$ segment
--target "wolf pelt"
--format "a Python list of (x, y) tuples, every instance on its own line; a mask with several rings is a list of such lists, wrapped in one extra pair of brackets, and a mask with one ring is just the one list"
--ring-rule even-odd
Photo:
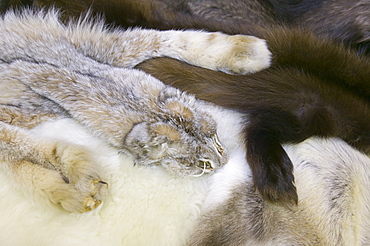
[(218, 124), (219, 138), (229, 150), (229, 162), (214, 174), (197, 178), (189, 177), (181, 178), (170, 175), (159, 166), (149, 169), (142, 167), (133, 166), (133, 161), (125, 155), (118, 155), (115, 149), (102, 140), (91, 135), (88, 130), (70, 119), (64, 119), (47, 122), (33, 129), (32, 134), (82, 145), (91, 150), (94, 158), (102, 170), (100, 174), (110, 185), (110, 194), (97, 209), (83, 214), (71, 214), (56, 206), (39, 190), (30, 188), (30, 192), (23, 192), (16, 181), (1, 169), (0, 176), (1, 184), (0, 194), (4, 199), (0, 199), (0, 239), (2, 245), (23, 246), (56, 245), (92, 245), (96, 246), (109, 245), (141, 246), (152, 245), (168, 246), (187, 245), (272, 245), (310, 245), (315, 246), (366, 245), (370, 243), (369, 234), (370, 216), (369, 205), (370, 159), (338, 139), (325, 139), (311, 138), (297, 145), (284, 146), (294, 164), (297, 189), (300, 199), (297, 207), (293, 210), (265, 202), (254, 189), (249, 167), (245, 161), (244, 145), (239, 135), (242, 130), (243, 122), (241, 115), (208, 105), (202, 105), (203, 109), (211, 114)]

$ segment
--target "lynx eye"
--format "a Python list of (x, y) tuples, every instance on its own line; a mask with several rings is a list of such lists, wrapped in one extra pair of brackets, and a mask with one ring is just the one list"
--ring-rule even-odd
[(224, 149), (218, 138), (217, 134), (214, 134), (211, 136), (216, 148), (220, 155), (223, 155), (224, 151)]

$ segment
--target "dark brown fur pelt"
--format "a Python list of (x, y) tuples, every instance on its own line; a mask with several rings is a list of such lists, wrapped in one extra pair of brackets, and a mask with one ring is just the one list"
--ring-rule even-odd
[(180, 11), (195, 16), (230, 24), (237, 22), (248, 25), (251, 21), (255, 25), (269, 25), (279, 23), (287, 24), (296, 27), (303, 27), (315, 33), (319, 36), (333, 39), (339, 43), (343, 43), (354, 48), (360, 52), (370, 54), (370, 2), (366, 0), (349, 1), (347, 0), (270, 0), (266, 1), (260, 0), (252, 0), (248, 1), (238, 0), (227, 1), (219, 0), (185, 0), (181, 1), (161, 0), (156, 0), (166, 4), (167, 8), (176, 11)]
[[(211, 1), (216, 7), (200, 0), (175, 2), (166, 0), (108, 1), (79, 0), (70, 5), (70, 1), (35, 0), (28, 3), (43, 7), (53, 4), (65, 11), (63, 18), (67, 19), (88, 11), (90, 5), (93, 13), (104, 14), (108, 22), (125, 27), (136, 25), (160, 29), (179, 28), (192, 28), (223, 32), (231, 34), (251, 34), (266, 39), (274, 57), (271, 68), (252, 75), (242, 76), (234, 76), (198, 68), (172, 60), (159, 59), (147, 62), (138, 67), (155, 76), (166, 83), (195, 94), (199, 98), (245, 113), (246, 117), (245, 135), (247, 150), (247, 158), (252, 170), (256, 187), (267, 200), (282, 202), (297, 202), (297, 197), (294, 182), (292, 164), (281, 145), (283, 143), (297, 143), (313, 135), (325, 137), (339, 137), (361, 150), (367, 152), (370, 145), (370, 129), (368, 125), (370, 118), (369, 100), (370, 96), (370, 63), (368, 59), (357, 55), (353, 52), (324, 38), (320, 39), (305, 29), (284, 27), (282, 23), (293, 22), (310, 11), (319, 11), (325, 1), (249, 1), (249, 6), (240, 1), (231, 1), (229, 7), (223, 10), (232, 12), (244, 8), (252, 17), (248, 19), (235, 19), (235, 15), (222, 16), (223, 22), (212, 20), (221, 14), (216, 11), (223, 4), (219, 1)], [(190, 3), (204, 3), (197, 6), (198, 10), (192, 10)], [(291, 8), (278, 8), (288, 4)], [(293, 9), (300, 9), (297, 14)], [(307, 8), (301, 8), (303, 3)]]
[(247, 1), (239, 0), (226, 1), (220, 0), (184, 0), (180, 1), (162, 0), (156, 0), (156, 2), (164, 3), (166, 12), (185, 13), (193, 17), (198, 17), (230, 25), (237, 23), (247, 26), (249, 25), (270, 26), (278, 25), (282, 24), (309, 30), (320, 37), (331, 39), (338, 43), (344, 44), (355, 49), (359, 53), (370, 55), (370, 2), (366, 0), (349, 1), (345, 0), (254, 0)]

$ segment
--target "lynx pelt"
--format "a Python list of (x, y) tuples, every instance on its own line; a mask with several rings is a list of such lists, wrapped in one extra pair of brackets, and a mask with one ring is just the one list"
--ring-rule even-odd
[(161, 165), (171, 173), (182, 176), (192, 175), (197, 176), (213, 171), (225, 164), (227, 160), (227, 151), (218, 140), (215, 122), (207, 113), (197, 108), (195, 98), (163, 84), (158, 80), (132, 68), (143, 60), (153, 57), (167, 56), (212, 69), (232, 73), (245, 73), (257, 71), (269, 66), (270, 54), (264, 41), (251, 36), (230, 36), (219, 33), (210, 33), (195, 31), (164, 31), (135, 29), (124, 31), (116, 29), (109, 30), (101, 23), (91, 23), (85, 20), (65, 25), (58, 21), (58, 12), (35, 12), (27, 11), (22, 14), (9, 12), (0, 21), (0, 138), (1, 160), (9, 163), (9, 170), (16, 175), (18, 180), (35, 185), (49, 195), (52, 201), (60, 204), (67, 210), (73, 212), (85, 212), (97, 207), (106, 195), (109, 184), (100, 178), (89, 152), (84, 147), (32, 135), (27, 130), (49, 119), (71, 117), (120, 151), (130, 153), (136, 165)]

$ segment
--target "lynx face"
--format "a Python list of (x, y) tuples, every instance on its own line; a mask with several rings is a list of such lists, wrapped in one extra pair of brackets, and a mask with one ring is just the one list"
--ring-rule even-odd
[(169, 87), (163, 90), (159, 97), (158, 107), (161, 113), (154, 122), (142, 122), (135, 125), (125, 139), (124, 144), (129, 151), (135, 158), (137, 165), (161, 165), (171, 173), (180, 176), (200, 176), (206, 173), (211, 173), (226, 163), (228, 159), (226, 150), (220, 142), (217, 135), (216, 124), (212, 117), (205, 112), (197, 110), (194, 105), (195, 98), (192, 96)]
[(130, 153), (134, 155), (135, 159), (135, 164), (140, 165), (161, 165), (171, 173), (179, 176), (198, 175), (200, 176), (206, 173), (211, 173), (226, 163), (228, 159), (226, 150), (219, 141), (215, 131), (198, 131), (201, 129), (194, 127), (194, 128), (178, 126), (170, 122), (166, 123), (158, 122), (151, 124), (143, 122), (136, 125), (127, 137), (125, 143)]

